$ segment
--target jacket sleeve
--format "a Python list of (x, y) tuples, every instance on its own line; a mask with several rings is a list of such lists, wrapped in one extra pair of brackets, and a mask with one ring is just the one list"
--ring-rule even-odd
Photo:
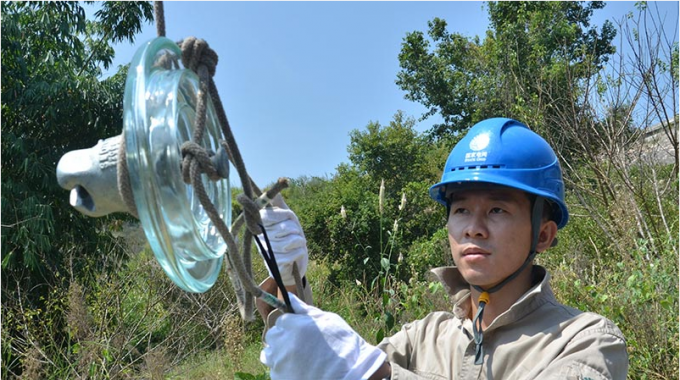
[(387, 353), (387, 359), (390, 363), (391, 369), (391, 380), (418, 380), (425, 379), (408, 370), (410, 353), (412, 349), (409, 338), (404, 329), (390, 337), (385, 339), (377, 346), (379, 348)]
[(626, 380), (629, 363), (625, 340), (620, 330), (609, 320), (602, 318), (601, 322), (582, 331), (567, 343), (561, 355), (542, 371), (541, 378), (552, 379), (581, 379), (604, 380)]
[(405, 324), (400, 331), (390, 337), (385, 338), (378, 344), (378, 348), (387, 353), (387, 361), (389, 361), (391, 366), (391, 380), (404, 380), (447, 379), (446, 373), (423, 373), (416, 370), (411, 360), (414, 348), (418, 345), (420, 340), (416, 337), (422, 335), (418, 333), (420, 321), (416, 321)]
[(426, 380), (431, 378), (427, 377), (421, 376), (402, 367), (395, 363), (390, 362), (391, 368), (392, 370), (390, 380)]
[(424, 380), (429, 378), (427, 377), (421, 376), (409, 370), (408, 371), (409, 364), (407, 359), (410, 355), (411, 348), (407, 334), (405, 334), (403, 330), (389, 338), (386, 338), (377, 346), (388, 354), (387, 359), (390, 363), (391, 369), (391, 375), (390, 380)]

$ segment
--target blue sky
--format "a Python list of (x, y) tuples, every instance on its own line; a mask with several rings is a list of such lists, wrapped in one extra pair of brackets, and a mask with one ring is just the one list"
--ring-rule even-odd
[[(175, 2), (165, 1), (166, 36), (175, 41), (191, 36), (206, 40), (220, 57), (215, 78), (225, 109), (249, 173), (259, 186), (264, 187), (280, 177), (319, 176), (332, 175), (339, 164), (346, 161), (350, 130), (364, 128), (371, 120), (387, 125), (398, 110), (418, 119), (425, 109), (419, 104), (407, 101), (395, 82), (399, 69), (398, 56), (402, 40), (409, 31), (427, 31), (427, 22), (435, 17), (446, 19), (449, 31), (469, 36), (483, 36), (488, 26), (488, 18), (483, 2)], [(147, 24), (133, 45), (121, 44), (117, 46), (113, 69), (129, 62), (140, 44), (156, 37), (155, 24)], [(626, 13), (634, 10), (634, 2), (608, 2), (605, 8), (594, 12), (593, 23), (600, 26), (605, 19), (621, 19)], [(667, 12), (670, 19), (677, 20), (678, 2), (659, 3), (661, 12)], [(417, 131), (425, 131), (441, 119), (434, 117), (416, 124)], [(240, 187), (240, 181), (236, 175), (231, 182)]]

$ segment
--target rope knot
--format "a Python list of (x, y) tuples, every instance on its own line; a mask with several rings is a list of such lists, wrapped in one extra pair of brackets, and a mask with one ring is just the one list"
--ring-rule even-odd
[(182, 173), (184, 182), (191, 185), (191, 166), (193, 162), (196, 162), (200, 173), (205, 173), (211, 180), (216, 181), (224, 177), (218, 172), (212, 159), (214, 152), (209, 152), (201, 146), (191, 141), (185, 141), (181, 147), (181, 153), (183, 158), (182, 163)]
[(211, 78), (215, 74), (218, 61), (218, 56), (215, 51), (210, 48), (205, 40), (192, 37), (188, 37), (183, 40), (179, 41), (178, 44), (182, 52), (182, 63), (184, 67), (198, 73), (198, 70), (201, 65), (205, 66)]
[(247, 196), (241, 192), (236, 198), (238, 202), (242, 205), (244, 218), (245, 218), (246, 226), (251, 233), (256, 236), (261, 233), (259, 226), (262, 224), (260, 213), (259, 214), (260, 207), (258, 207), (254, 201)]

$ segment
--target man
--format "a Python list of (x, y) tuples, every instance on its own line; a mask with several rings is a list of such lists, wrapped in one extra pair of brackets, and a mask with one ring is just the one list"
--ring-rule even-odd
[[(454, 303), (453, 312), (433, 312), (423, 319), (404, 325), (401, 331), (374, 347), (363, 340), (337, 315), (325, 312), (292, 297), (295, 314), (279, 315), (274, 325), (274, 314), (270, 314), (261, 360), (270, 367), (272, 379), (357, 379), (361, 378), (428, 379), (626, 379), (628, 360), (624, 336), (612, 322), (594, 313), (585, 313), (557, 303), (549, 284), (549, 275), (544, 268), (533, 264), (534, 256), (556, 244), (556, 234), (568, 221), (561, 170), (555, 154), (545, 140), (521, 123), (511, 119), (493, 118), (477, 123), (453, 149), (445, 165), (442, 180), (430, 188), (430, 196), (448, 209), (447, 229), (455, 267), (432, 270), (446, 286)], [(306, 262), (306, 253), (289, 255), (283, 250), (276, 254), (286, 261)], [(279, 237), (294, 229), (279, 226)], [(269, 223), (268, 230), (276, 231), (277, 223)], [(271, 219), (264, 210), (263, 220)]]

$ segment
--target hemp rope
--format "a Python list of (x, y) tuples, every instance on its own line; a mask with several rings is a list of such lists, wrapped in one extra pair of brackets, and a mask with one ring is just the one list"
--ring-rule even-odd
[[(181, 50), (181, 59), (184, 67), (197, 73), (199, 80), (199, 86), (194, 133), (191, 141), (184, 142), (180, 148), (183, 158), (181, 166), (184, 182), (192, 185), (201, 204), (227, 245), (226, 258), (226, 269), (235, 291), (241, 315), (246, 320), (253, 320), (253, 297), (258, 297), (276, 308), (287, 309), (286, 305), (276, 297), (262, 290), (253, 280), (251, 257), (252, 238), (262, 232), (259, 210), (288, 185), (287, 179), (281, 178), (264, 194), (249, 176), (227, 118), (213, 78), (218, 60), (217, 55), (204, 40), (189, 37), (177, 43)], [(228, 177), (228, 164), (225, 170), (218, 158), (224, 158), (222, 152), (209, 152), (200, 145), (205, 128), (208, 95), (212, 101), (225, 140), (219, 140), (220, 151), (225, 150), (229, 161), (234, 165), (241, 180), (243, 192), (237, 196), (237, 201), (242, 205), (243, 211), (235, 220), (230, 231), (206, 192), (201, 175), (205, 174), (213, 181)], [(125, 136), (123, 132), (118, 155), (118, 184), (119, 192), (130, 213), (138, 217), (130, 182), (125, 153)], [(162, 1), (155, 1), (154, 6), (158, 36), (165, 36), (165, 26)], [(243, 226), (242, 250), (239, 250), (236, 237)], [(295, 265), (294, 273), (298, 289), (301, 283), (299, 274)]]
[(165, 26), (164, 13), (164, 9), (162, 1), (154, 1), (154, 17), (156, 21), (157, 33), (158, 37), (165, 37)]

